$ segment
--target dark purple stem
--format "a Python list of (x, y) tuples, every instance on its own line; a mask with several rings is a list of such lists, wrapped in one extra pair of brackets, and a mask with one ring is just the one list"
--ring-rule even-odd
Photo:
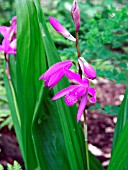
[[(76, 33), (76, 46), (78, 58), (80, 58), (81, 54), (80, 53), (79, 40), (79, 35), (77, 30)], [(78, 65), (79, 69), (79, 73), (82, 79), (82, 71), (79, 64)]]

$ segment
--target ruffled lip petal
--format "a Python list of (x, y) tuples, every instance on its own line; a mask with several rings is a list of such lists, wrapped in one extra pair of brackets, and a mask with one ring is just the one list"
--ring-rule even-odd
[(76, 91), (78, 90), (76, 88), (74, 92), (73, 90), (71, 93), (70, 91), (67, 95), (66, 93), (65, 100), (66, 105), (71, 106), (75, 104), (78, 100), (77, 95), (76, 97), (75, 92)]
[(50, 16), (49, 19), (50, 23), (55, 30), (63, 36), (68, 39), (74, 42), (76, 42), (76, 40), (68, 31), (63, 25), (61, 25), (59, 21), (53, 17)]
[(81, 118), (81, 117), (84, 112), (85, 106), (86, 108), (88, 94), (86, 93), (82, 98), (78, 109), (77, 118), (77, 123)]

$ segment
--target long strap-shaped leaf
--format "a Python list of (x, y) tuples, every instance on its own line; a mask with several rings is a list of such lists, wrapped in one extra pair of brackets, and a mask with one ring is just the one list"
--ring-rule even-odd
[(128, 138), (127, 140), (128, 134), (128, 120), (127, 120), (121, 132), (115, 147), (114, 148), (114, 149), (110, 162), (109, 166), (107, 170), (124, 170), (126, 163), (126, 162), (128, 158)]
[(128, 86), (125, 92), (124, 98), (120, 108), (120, 110), (118, 114), (118, 120), (116, 124), (114, 135), (113, 142), (113, 150), (115, 146), (119, 136), (128, 118)]
[[(127, 86), (125, 93), (124, 98), (121, 105), (120, 110), (118, 114), (118, 118), (114, 133), (113, 141), (112, 152), (112, 159), (113, 157), (113, 153), (115, 149), (116, 144), (118, 141), (121, 131), (122, 131), (125, 124), (128, 119), (128, 88)], [(125, 168), (122, 168), (126, 170), (128, 169), (128, 159), (125, 163), (124, 161), (125, 165)], [(127, 141), (127, 138), (126, 139)]]

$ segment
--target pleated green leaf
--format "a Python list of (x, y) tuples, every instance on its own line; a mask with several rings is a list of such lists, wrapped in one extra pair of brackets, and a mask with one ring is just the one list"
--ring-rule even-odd
[[(113, 153), (115, 149), (115, 147), (119, 138), (121, 132), (123, 128), (126, 123), (126, 122), (128, 119), (128, 88), (127, 86), (125, 93), (124, 98), (121, 105), (120, 110), (118, 114), (118, 118), (114, 133), (113, 142), (112, 151), (112, 155), (113, 157)], [(123, 169), (127, 170), (128, 166), (128, 160), (125, 162), (124, 163), (125, 165)], [(127, 141), (127, 138), (126, 139)], [(127, 151), (128, 153), (128, 150)]]
[(118, 138), (119, 137), (122, 130), (128, 118), (128, 87), (127, 87), (124, 97), (124, 98), (121, 105), (120, 110), (118, 114), (118, 118), (115, 129), (114, 133), (113, 144), (113, 150), (117, 142)]
[(124, 170), (128, 157), (128, 138), (127, 140), (128, 132), (128, 120), (127, 120), (119, 136), (115, 147), (114, 148), (110, 162), (109, 166), (107, 170)]
[(17, 27), (18, 25), (17, 31), (18, 29), (17, 36), (17, 52), (16, 61), (17, 93), (17, 99), (21, 122), (21, 131), (24, 151), (25, 159), (24, 159), (26, 167), (27, 170), (30, 170), (38, 168), (38, 162), (36, 157), (36, 153), (34, 148), (31, 129), (32, 127), (32, 121), (34, 113), (35, 105), (36, 104), (40, 89), (42, 84), (39, 80), (39, 75), (46, 70), (45, 52), (43, 43), (42, 39), (42, 35), (41, 31), (39, 27), (37, 15), (34, 3), (30, 0), (17, 0), (16, 2), (17, 18)]
[(7, 76), (5, 73), (4, 78), (4, 82), (6, 90), (6, 92), (8, 100), (9, 105), (11, 112), (12, 119), (14, 124), (15, 131), (17, 136), (18, 142), (19, 140), (19, 145), (21, 149), (22, 155), (24, 157), (23, 145), (22, 144), (21, 129), (21, 123), (19, 115), (19, 112), (16, 99), (16, 76), (15, 78), (16, 74), (16, 67), (15, 60), (14, 56), (10, 56), (10, 61), (9, 65), (10, 69), (10, 74), (12, 78), (10, 82), (10, 79), (9, 81)]

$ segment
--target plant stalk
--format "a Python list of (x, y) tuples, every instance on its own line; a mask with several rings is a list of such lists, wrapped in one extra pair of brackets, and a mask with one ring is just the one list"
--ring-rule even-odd
[[(78, 58), (79, 59), (81, 55), (80, 52), (79, 39), (79, 35), (77, 30), (76, 33), (76, 46)], [(79, 73), (82, 79), (82, 71), (79, 64), (78, 65), (79, 69)]]
[[(84, 130), (85, 144), (86, 156), (87, 166), (87, 170), (90, 170), (89, 161), (88, 146), (88, 137), (87, 139), (88, 134), (87, 129), (86, 118), (86, 114), (84, 114)], [(78, 58), (78, 60), (81, 56), (79, 42), (79, 35), (77, 30), (76, 32), (76, 47)], [(79, 72), (79, 73), (82, 79), (82, 71), (78, 62)]]

